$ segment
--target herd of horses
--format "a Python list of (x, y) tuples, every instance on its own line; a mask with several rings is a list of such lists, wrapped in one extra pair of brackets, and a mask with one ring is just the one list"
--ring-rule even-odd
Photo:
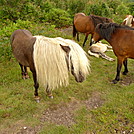
[[(83, 82), (90, 73), (90, 64), (87, 53), (83, 49), (79, 44), (72, 40), (68, 39), (64, 39), (60, 37), (53, 38), (49, 38), (44, 36), (33, 36), (30, 31), (26, 30), (18, 29), (12, 33), (11, 38), (11, 45), (13, 54), (19, 63), (21, 70), (22, 78), (25, 79), (29, 78), (27, 70), (27, 67), (29, 67), (33, 75), (34, 85), (35, 91), (34, 93), (36, 102), (39, 102), (40, 98), (38, 94), (39, 83), (45, 87), (47, 95), (53, 99), (52, 90), (61, 86), (67, 86), (69, 83), (69, 72), (73, 75), (77, 83), (78, 82)], [(89, 33), (91, 36), (90, 45), (104, 39), (111, 45), (114, 53), (117, 57), (117, 73), (113, 83), (117, 83), (120, 79), (120, 72), (123, 63), (125, 68), (123, 73), (125, 76), (128, 72), (127, 63), (127, 58), (134, 58), (134, 28), (132, 28), (134, 20), (130, 15), (125, 19), (121, 25), (114, 23), (112, 19), (104, 17), (93, 15), (86, 16), (84, 13), (78, 13), (74, 16), (73, 25), (73, 38), (77, 35), (77, 39), (79, 42), (79, 33), (85, 33), (85, 39), (83, 43), (83, 48), (87, 40)]]

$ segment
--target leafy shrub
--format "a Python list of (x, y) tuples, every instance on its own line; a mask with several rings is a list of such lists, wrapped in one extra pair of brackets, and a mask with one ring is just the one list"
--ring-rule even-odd
[(87, 14), (89, 15), (92, 14), (105, 17), (111, 17), (111, 10), (108, 6), (108, 5), (102, 2), (101, 2), (97, 4), (90, 4), (92, 5), (88, 4), (86, 9), (85, 11), (86, 13)]
[(61, 27), (66, 26), (71, 24), (72, 20), (71, 21), (70, 16), (65, 10), (54, 8), (50, 11), (50, 12), (46, 14), (45, 18), (47, 18), (43, 21), (48, 22), (52, 24), (57, 26), (55, 27)]
[(87, 1), (85, 0), (86, 1), (80, 0), (72, 0), (71, 2), (70, 0), (69, 7), (69, 11), (71, 15), (75, 15), (74, 14), (79, 12), (83, 12), (87, 3)]
[(116, 14), (121, 15), (126, 14), (130, 14), (129, 10), (128, 6), (127, 8), (124, 4), (119, 5), (116, 9)]
[(16, 23), (13, 22), (9, 22), (11, 23), (7, 26), (8, 25), (3, 25), (5, 26), (1, 27), (0, 34), (1, 39), (0, 40), (0, 61), (7, 59), (10, 60), (12, 56), (11, 52), (10, 41), (10, 37), (13, 31), (17, 30), (18, 29), (30, 29), (32, 27), (32, 23), (29, 21), (23, 21), (19, 19), (19, 20), (16, 21)]
[(3, 26), (5, 27), (1, 28), (0, 32), (0, 36), (3, 37), (10, 37), (13, 31), (17, 30), (18, 29), (28, 29), (32, 27), (32, 23), (29, 21), (24, 21), (19, 19), (15, 22), (17, 23), (12, 22), (7, 26)]
[(134, 16), (134, 1), (133, 3), (129, 3), (128, 5), (129, 11), (131, 14), (132, 15)]

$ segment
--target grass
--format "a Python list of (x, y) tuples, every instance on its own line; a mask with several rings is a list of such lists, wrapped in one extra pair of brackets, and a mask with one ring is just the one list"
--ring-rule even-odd
[[(70, 75), (70, 85), (67, 87), (62, 87), (58, 89), (53, 91), (54, 99), (52, 100), (46, 97), (43, 87), (40, 87), (39, 92), (40, 97), (41, 95), (41, 103), (36, 103), (33, 98), (34, 89), (33, 84), (32, 75), (30, 72), (30, 79), (26, 80), (21, 80), (20, 70), (19, 65), (13, 57), (10, 61), (4, 61), (0, 63), (0, 120), (0, 133), (17, 133), (36, 132), (40, 134), (89, 134), (93, 133), (98, 134), (124, 133), (130, 133), (134, 132), (134, 117), (133, 119), (134, 112), (134, 95), (134, 71), (133, 67), (134, 65), (133, 60), (129, 60), (128, 66), (129, 72), (127, 76), (121, 75), (122, 81), (116, 84), (111, 83), (112, 79), (114, 79), (116, 72), (116, 61), (112, 62), (107, 61), (103, 59), (89, 56), (91, 64), (91, 73), (88, 77), (87, 80), (82, 83), (76, 83), (73, 77)], [(73, 99), (81, 104), (76, 110), (72, 111), (75, 124), (70, 126), (60, 125), (48, 121), (40, 122), (44, 111), (48, 109), (56, 110), (58, 108), (55, 106), (62, 104), (69, 104)], [(84, 102), (91, 98), (93, 99), (92, 103), (95, 104), (100, 102), (94, 102), (96, 98), (92, 94), (98, 93), (100, 97), (100, 101), (103, 100), (103, 103), (97, 107), (87, 108)], [(63, 37), (71, 38), (71, 33), (70, 35), (57, 31), (53, 34), (60, 36), (61, 33)], [(116, 59), (116, 58), (112, 52), (107, 52), (107, 56), (108, 55)], [(45, 34), (45, 31), (36, 31), (35, 34), (40, 33)], [(88, 45), (84, 48), (86, 52), (88, 49)], [(82, 44), (83, 36), (82, 37), (80, 44)], [(52, 30), (50, 36), (52, 36), (53, 32)], [(28, 127), (25, 131), (24, 127)], [(127, 82), (130, 81), (130, 84)], [(46, 35), (48, 34), (46, 31)]]

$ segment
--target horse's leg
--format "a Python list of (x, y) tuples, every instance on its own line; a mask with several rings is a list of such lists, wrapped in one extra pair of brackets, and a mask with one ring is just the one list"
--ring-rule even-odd
[(124, 74), (125, 76), (128, 72), (127, 64), (127, 60), (126, 58), (123, 62), (125, 70), (124, 68), (123, 76)]
[(35, 90), (34, 95), (35, 95), (35, 99), (38, 103), (40, 101), (40, 97), (38, 96), (38, 92), (39, 84), (37, 80), (37, 75), (35, 69), (36, 68), (30, 68), (31, 71), (33, 75), (34, 85)]
[(20, 62), (19, 64), (21, 68), (22, 79), (25, 79), (25, 74), (24, 67)]
[(87, 40), (89, 34), (87, 32), (84, 40), (83, 47), (84, 47)]
[(27, 68), (28, 67), (24, 66), (24, 72), (25, 70), (24, 76), (25, 74), (25, 79), (28, 79), (29, 77), (28, 73)]
[(92, 41), (93, 35), (91, 35), (90, 42), (90, 47), (92, 45)]
[(46, 91), (49, 98), (53, 99), (53, 97), (52, 92), (49, 88), (47, 84)]
[(115, 85), (120, 79), (120, 73), (122, 65), (122, 59), (119, 59), (118, 57), (117, 66), (117, 73), (115, 79), (112, 81)]
[(77, 41), (79, 41), (79, 33), (77, 31)]

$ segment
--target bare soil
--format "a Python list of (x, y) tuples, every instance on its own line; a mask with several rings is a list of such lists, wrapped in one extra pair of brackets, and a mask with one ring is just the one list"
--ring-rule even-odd
[(101, 99), (101, 94), (97, 92), (94, 92), (91, 97), (87, 100), (83, 101), (79, 101), (73, 98), (70, 99), (72, 100), (68, 103), (64, 103), (54, 106), (53, 106), (49, 108), (43, 112), (40, 118), (40, 124), (38, 126), (32, 127), (26, 126), (22, 126), (23, 123), (17, 122), (19, 123), (11, 127), (6, 130), (2, 131), (1, 134), (36, 134), (40, 131), (43, 126), (44, 123), (46, 122), (58, 125), (63, 125), (67, 127), (71, 127), (70, 126), (76, 123), (75, 118), (74, 120), (74, 115), (77, 110), (82, 109), (80, 108), (84, 106), (88, 109), (92, 109), (100, 107), (104, 102), (105, 101)]

